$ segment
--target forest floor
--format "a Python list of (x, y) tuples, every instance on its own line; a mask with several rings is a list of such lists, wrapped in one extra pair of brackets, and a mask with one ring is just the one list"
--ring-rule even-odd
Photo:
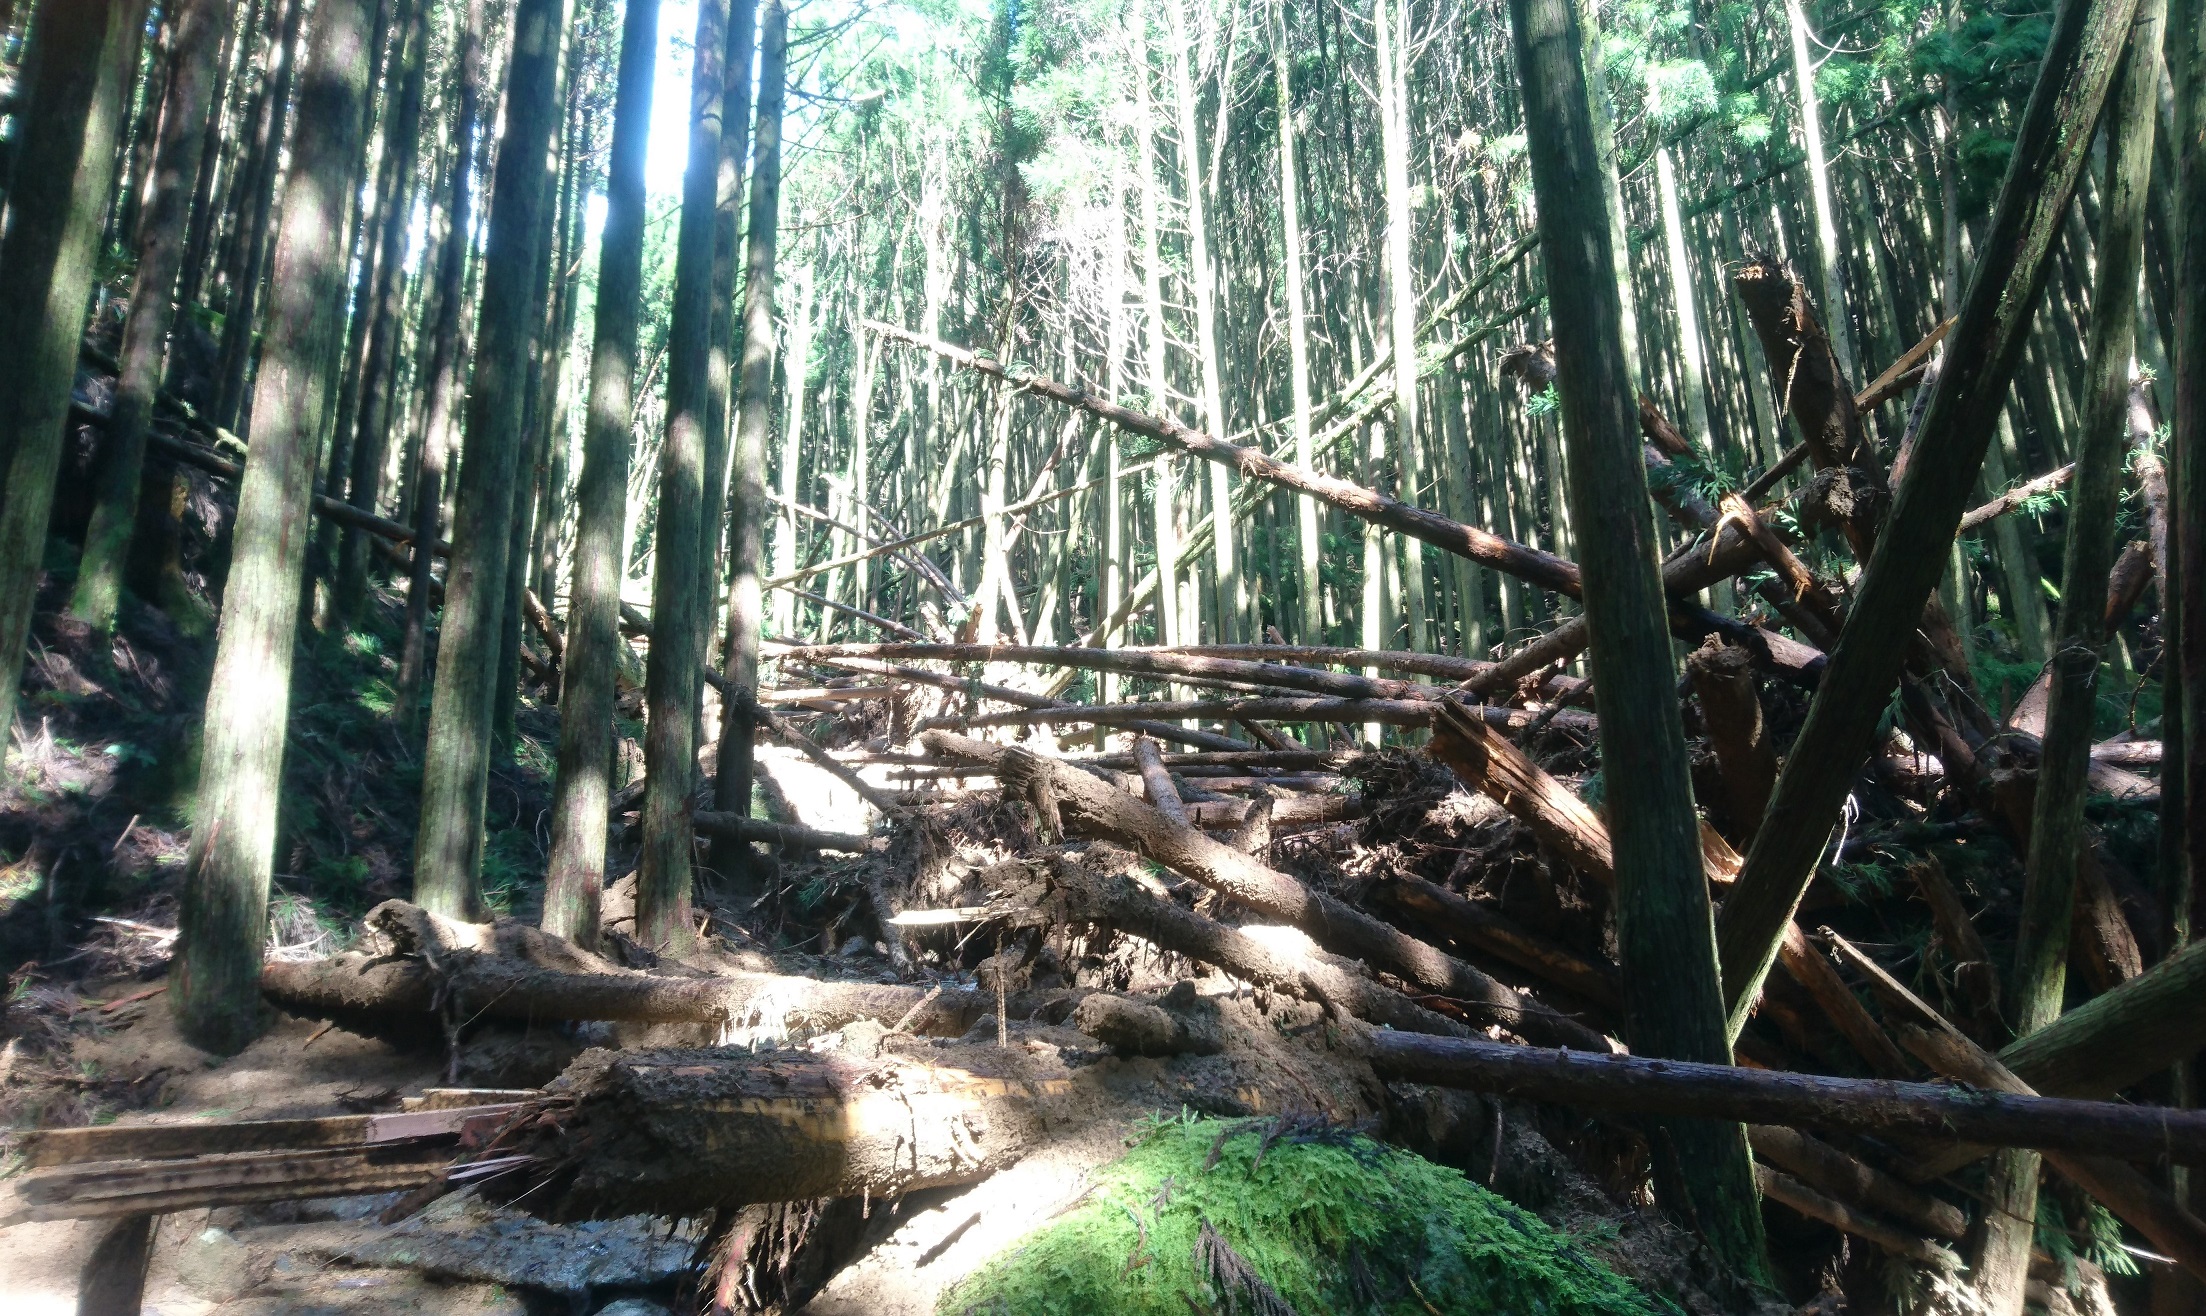
[[(1002, 906), (1005, 867), (1051, 855), (1123, 870), (1173, 907), (1223, 920), (1234, 903), (1110, 846), (1049, 845), (1025, 806), (947, 775), (922, 784), (886, 830), (859, 794), (788, 747), (761, 745), (761, 817), (880, 838), (867, 855), (786, 854), (761, 888), (701, 887), (702, 945), (683, 960), (660, 959), (631, 942), (633, 881), (607, 892), (607, 969), (652, 981), (757, 978), (874, 990), (981, 998), (1013, 959), (1020, 1007), (910, 1038), (863, 1017), (797, 1028), (765, 1006), (728, 1025), (285, 1015), (238, 1057), (207, 1056), (176, 1036), (163, 995), (187, 834), (194, 740), (213, 639), (134, 605), (105, 653), (57, 616), (67, 573), (56, 571), (36, 626), (23, 723), (0, 801), (0, 957), (7, 976), (0, 1096), (12, 1172), (22, 1129), (199, 1124), (403, 1111), (441, 1089), (516, 1091), (552, 1083), (588, 1049), (763, 1045), (867, 1063), (934, 1063), (997, 1048), (1080, 1092), (1053, 1137), (979, 1183), (773, 1205), (746, 1227), (737, 1311), (928, 1313), (989, 1262), (1086, 1200), (1099, 1170), (1172, 1118), (1264, 1119), (1363, 1130), (1486, 1184), (1663, 1304), (1694, 1314), (1740, 1309), (1741, 1291), (1689, 1234), (1657, 1215), (1647, 1197), (1648, 1144), (1627, 1122), (1375, 1077), (1321, 1008), (1112, 931), (965, 918), (890, 931), (885, 909), (949, 912)], [(163, 1218), (151, 1257), (145, 1310), (167, 1313), (647, 1313), (693, 1310), (704, 1266), (729, 1247), (727, 1226), (676, 1213), (554, 1224), (465, 1189), (383, 1222), (405, 1193), (194, 1209)], [(420, 767), (396, 708), (398, 598), (382, 595), (356, 631), (301, 637), (287, 758), (270, 957), (307, 968), (354, 948), (392, 950), (362, 919), (404, 893)], [(1283, 829), (1258, 851), (1269, 864), (1344, 902), (1384, 910), (1396, 882), (1420, 880), (1471, 895), (1563, 956), (1600, 966), (1610, 959), (1606, 892), (1553, 860), (1525, 827), (1421, 753), (1390, 751), (1351, 757), (1338, 770), (1356, 795), (1350, 820)], [(486, 894), (502, 930), (534, 923), (541, 896), (555, 709), (524, 699), (515, 755), (492, 772)], [(1766, 1213), (1782, 1298), (1747, 1299), (1766, 1313), (1902, 1310), (1925, 1281), (1854, 1237), (1778, 1208)], [(105, 1222), (68, 1220), (0, 1228), (0, 1295), (8, 1312), (65, 1312)], [(1887, 922), (1894, 849), (1951, 832), (1865, 824), (1851, 881), (1818, 888), (1812, 909), (1875, 944), (1924, 952), (1919, 928)], [(1094, 993), (1195, 1009), (1223, 1039), (1211, 1053), (1135, 1054), (1072, 1027), (1072, 1004)], [(908, 730), (914, 710), (874, 701), (837, 715), (788, 714), (862, 767), (875, 789), (908, 788), (890, 726)], [(1544, 768), (1588, 796), (1589, 752), (1560, 722), (1539, 747)], [(2072, 1310), (2097, 1313), (2127, 1282), (2068, 1257)], [(633, 864), (632, 812), (615, 817), (613, 872)], [(1958, 882), (1996, 881), (1993, 868), (1952, 855)], [(1820, 1027), (1810, 1038), (1843, 1074), (1853, 1063)]]

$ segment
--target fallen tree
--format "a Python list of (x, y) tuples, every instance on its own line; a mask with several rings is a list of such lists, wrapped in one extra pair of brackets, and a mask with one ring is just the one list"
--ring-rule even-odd
[(2185, 1164), (2206, 1164), (2206, 1112), (1996, 1093), (1935, 1084), (1835, 1078), (1689, 1062), (1537, 1049), (1473, 1039), (1450, 1039), (1379, 1033), (1370, 1038), (1371, 1063), (1386, 1077), (1592, 1108), (1625, 1110), (1642, 1115), (1681, 1115), (1885, 1135), (1898, 1134)]
[(1599, 1033), (1508, 987), (1483, 972), (1324, 894), (1190, 827), (1174, 825), (1152, 807), (1086, 773), (1018, 748), (979, 742), (940, 731), (928, 731), (921, 741), (937, 757), (988, 765), (1005, 784), (1007, 796), (1033, 799), (1043, 794), (1074, 829), (1119, 843), (1259, 912), (1292, 924), (1325, 948), (1398, 975), (1423, 990), (1457, 1000), (1480, 1019), (1545, 1043), (1606, 1050), (1609, 1044)]

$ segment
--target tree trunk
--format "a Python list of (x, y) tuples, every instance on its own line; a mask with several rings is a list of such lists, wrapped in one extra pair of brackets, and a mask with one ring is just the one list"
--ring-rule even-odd
[[(450, 97), (454, 104), (448, 164), (450, 190), (437, 243), (438, 259), (432, 294), (436, 305), (433, 325), (426, 327), (428, 342), (419, 449), (410, 492), (416, 545), (434, 542), (442, 522), (444, 481), (462, 393), (463, 326), (468, 246), (472, 235), (472, 170), (484, 72), (478, 34), (484, 21), (483, 0), (472, 0), (457, 27)], [(428, 670), (427, 618), (432, 588), (430, 556), (416, 551), (411, 562), (396, 701), (400, 718), (410, 732), (418, 723), (420, 691)]]
[[(732, 441), (730, 406), (740, 342), (740, 327), (735, 300), (753, 103), (753, 63), (757, 45), (757, 0), (731, 0), (716, 188), (712, 298), (712, 359), (707, 409), (704, 507), (701, 525), (701, 551), (708, 618), (720, 583), (727, 518)], [(704, 631), (708, 638), (701, 661), (709, 664), (710, 619)]]
[(346, 278), (343, 218), (368, 95), (367, 0), (325, 0), (317, 16), (300, 97), (300, 128), (291, 153), (286, 207), (276, 245), (268, 349), (257, 379), (249, 460), (240, 486), (231, 565), (205, 715), (203, 758), (179, 919), (181, 931), (169, 1000), (184, 1034), (202, 1048), (229, 1055), (243, 1048), (259, 1030), (258, 983), (272, 870), (297, 621), (329, 370), (342, 335)]
[(137, 272), (123, 334), (116, 390), (99, 462), (95, 503), (69, 612), (102, 635), (114, 626), (143, 479), (146, 443), (174, 311), (171, 297), (181, 264), (186, 227), (215, 95), (216, 61), (231, 14), (229, 0), (189, 0), (175, 16), (171, 69), (161, 114), (150, 201), (136, 232)]
[(539, 263), (540, 208), (548, 203), (549, 151), (557, 110), (560, 0), (520, 0), (514, 14), (501, 140), (488, 210), (479, 324), (465, 414), (467, 457), (462, 463), (454, 513), (454, 553), (448, 569), (423, 770), (422, 807), (414, 861), (415, 898), (426, 907), (447, 916), (469, 916), (478, 908), (497, 650), (501, 628), (523, 414), (532, 291)]
[[(395, 367), (405, 299), (403, 260), (411, 227), (415, 164), (419, 155), (430, 8), (427, 0), (413, 0), (394, 69), (387, 167), (393, 178), (393, 204), (383, 210), (375, 260), (376, 279), (369, 300), (357, 313), (370, 318), (345, 498), (354, 507), (372, 514), (381, 500), (383, 478), (395, 416)], [(358, 613), (368, 589), (368, 541), (349, 529), (340, 538), (332, 607), (340, 625)]]
[(2016, 150), (1921, 430), (1941, 440), (1914, 455), (1810, 710), (1781, 775), (1768, 814), (1719, 922), (1718, 939), (1734, 1033), (1752, 1008), (1782, 932), (1815, 873), (1833, 822), (1869, 749), (1929, 594), (1935, 587), (2025, 340), (2057, 222), (2073, 194), (2112, 74), (2125, 46), (2135, 0), (2069, 0), (2057, 23), (2026, 113), (2019, 123)]
[(101, 224), (109, 197), (128, 77), (120, 55), (143, 8), (134, 0), (42, 0), (33, 17), (35, 66), (21, 71), (12, 186), (6, 197), (9, 223), (0, 250), (0, 396), (12, 400), (0, 413), (0, 460), (6, 464), (0, 489), (0, 560), (11, 565), (0, 577), (0, 735), (11, 735), (29, 635)]
[(1829, 321), (1830, 340), (1843, 379), (1858, 378), (1830, 176), (1821, 123), (1820, 101), (1815, 84), (1816, 63), (1809, 48), (1812, 39), (1802, 0), (1786, 0), (1792, 66), (1816, 223), (1818, 263), (1822, 283), (1821, 295)]
[[(1672, 690), (1675, 684), (1639, 428), (1637, 395), (1625, 350), (1614, 245), (1607, 241), (1613, 202), (1604, 185), (1577, 11), (1571, 0), (1512, 0), (1511, 9), (1556, 343), (1572, 521), (1579, 527), (1607, 812), (1616, 872), (1616, 915), (1628, 1038), (1636, 1053), (1723, 1065), (1730, 1057), (1683, 727)], [(1766, 1273), (1767, 1262), (1744, 1128), (1710, 1119), (1670, 1119), (1661, 1125), (1655, 1164), (1659, 1196), (1672, 1216), (1693, 1222), (1732, 1272), (1752, 1282)]]
[[(1295, 148), (1296, 135), (1284, 0), (1276, 8), (1273, 48), (1274, 77), (1279, 117), (1279, 186), (1284, 229), (1285, 293), (1295, 462), (1304, 469), (1316, 469), (1312, 440), (1312, 407), (1300, 195)], [(1318, 506), (1312, 499), (1296, 498), (1299, 624), (1295, 639), (1305, 645), (1325, 642), (1320, 610), (1322, 545), (1319, 535)]]
[(694, 832), (692, 795), (696, 784), (696, 708), (709, 614), (709, 586), (701, 566), (705, 441), (711, 383), (713, 249), (727, 49), (727, 0), (701, 0), (693, 53), (689, 130), (668, 339), (665, 437), (661, 446), (653, 586), (653, 636), (647, 665), (645, 763), (646, 777), (637, 886), (637, 937), (647, 946), (680, 951), (690, 945), (689, 906)]
[[(714, 797), (717, 810), (748, 817), (751, 809), (761, 613), (761, 563), (765, 516), (765, 446), (771, 426), (775, 276), (781, 176), (781, 130), (786, 91), (786, 12), (781, 0), (768, 0), (761, 20), (756, 122), (752, 132), (754, 165), (750, 178), (740, 376), (736, 397), (737, 427), (732, 460), (734, 491), (730, 509), (733, 553), (723, 669), (726, 681)], [(707, 860), (717, 872), (745, 882), (752, 878), (749, 845), (717, 839)]]
[(306, 0), (284, 0), (280, 28), (274, 39), (249, 169), (242, 179), (244, 208), (233, 236), (236, 244), (220, 349), (215, 417), (219, 424), (232, 429), (246, 428), (250, 418), (243, 410), (248, 404), (260, 291), (268, 257), (268, 231), (278, 190), (279, 164), (285, 145), (297, 63), (297, 52)]
[(599, 259), (582, 471), (575, 490), (576, 532), (567, 621), (558, 755), (542, 926), (544, 931), (593, 949), (598, 942), (600, 897), (605, 880), (607, 814), (615, 739), (616, 676), (623, 643), (618, 632), (625, 506), (632, 442), (630, 427), (646, 216), (644, 181), (658, 32), (657, 0), (630, 0), (624, 9), (604, 225)]

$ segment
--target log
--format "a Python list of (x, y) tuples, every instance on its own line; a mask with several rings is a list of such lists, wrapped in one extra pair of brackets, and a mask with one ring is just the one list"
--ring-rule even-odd
[(2006, 1040), (2010, 1033), (1999, 1012), (2000, 976), (1981, 937), (1955, 889), (1935, 856), (1910, 865), (1909, 871), (1932, 914), (1933, 928), (1953, 964), (1955, 988), (1967, 1012), (1965, 1020), (1976, 1039), (1995, 1043)]
[(1479, 970), (1401, 932), (1190, 828), (1173, 825), (1154, 809), (1088, 775), (1023, 750), (970, 740), (940, 731), (928, 731), (921, 739), (932, 754), (991, 765), (1010, 790), (1046, 775), (1069, 825), (1121, 844), (1255, 910), (1298, 927), (1325, 948), (1395, 974), (1425, 990), (1462, 1001), (1482, 1019), (1540, 1041), (1589, 1049), (1607, 1049), (1606, 1039), (1539, 1002), (1510, 989)]
[(1702, 718), (1716, 757), (1734, 837), (1741, 844), (1749, 843), (1763, 816), (1779, 764), (1767, 734), (1749, 652), (1713, 635), (1686, 659), (1687, 674), (1700, 703)]
[[(1057, 705), (1006, 712), (930, 718), (922, 725), (929, 729), (941, 727), (976, 728), (1050, 725), (1073, 723), (1138, 728), (1148, 735), (1161, 719), (1197, 718), (1219, 722), (1257, 720), (1289, 722), (1318, 722), (1355, 725), (1369, 722), (1402, 727), (1429, 726), (1434, 705), (1423, 701), (1310, 697), (1282, 697), (1217, 700), (1161, 700), (1109, 705)], [(1527, 722), (1532, 714), (1515, 709)]]
[(1234, 929), (1153, 895), (1122, 873), (1103, 872), (1091, 861), (1060, 854), (1048, 858), (1049, 893), (1041, 900), (1050, 915), (1064, 921), (1100, 924), (1147, 941), (1161, 949), (1211, 965), (1253, 985), (1319, 1001), (1343, 1013), (1400, 1031), (1466, 1037), (1469, 1029), (1381, 985), (1311, 945), (1298, 933), (1281, 937), (1282, 929)]
[(803, 646), (780, 650), (781, 655), (803, 661), (833, 661), (844, 658), (861, 658), (879, 661), (935, 661), (969, 663), (1018, 663), (1038, 666), (1081, 668), (1163, 679), (1202, 677), (1231, 684), (1293, 690), (1348, 699), (1438, 699), (1439, 690), (1422, 683), (1364, 676), (1289, 665), (1135, 648), (961, 644), (886, 643)]
[(817, 765), (847, 785), (883, 815), (893, 816), (899, 808), (888, 793), (865, 781), (860, 775), (776, 713), (762, 707), (756, 710), (761, 721), (776, 738), (796, 748)]
[(1121, 428), (1183, 452), (1236, 468), (1241, 474), (1320, 501), (1347, 514), (1418, 539), (1534, 585), (1577, 597), (1580, 579), (1575, 564), (1349, 482), (1293, 466), (1257, 451), (1188, 429), (1174, 420), (1147, 415), (1024, 370), (1013, 372), (999, 362), (892, 325), (868, 320), (863, 325), (886, 339), (920, 348), (982, 375), (1011, 382), (1021, 390), (1092, 414)]
[(1749, 1143), (1757, 1157), (1791, 1174), (1810, 1187), (1856, 1205), (1875, 1209), (1928, 1233), (1951, 1239), (1961, 1239), (1967, 1230), (1967, 1214), (1955, 1206), (1797, 1130), (1774, 1125), (1754, 1125), (1748, 1129)]
[(1150, 652), (1248, 660), (1257, 662), (1373, 668), (1458, 682), (1480, 679), (1495, 666), (1491, 662), (1440, 654), (1327, 646), (1252, 644), (1156, 646)]
[(165, 1160), (137, 1160), (79, 1163), (32, 1171), (14, 1181), (15, 1202), (0, 1218), (0, 1227), (42, 1221), (166, 1214), (221, 1206), (379, 1193), (416, 1188), (444, 1174), (455, 1153), (450, 1138), (429, 1138), (373, 1145), (241, 1153)]
[(1369, 1040), (1373, 1065), (1385, 1077), (1551, 1102), (1652, 1115), (1692, 1116), (1799, 1127), (1985, 1143), (2193, 1164), (2206, 1163), (2206, 1112), (1972, 1091), (1939, 1084), (1844, 1079), (1690, 1062), (1540, 1049), (1479, 1040), (1376, 1033)]
[[(2206, 1226), (2162, 1188), (2117, 1159), (2047, 1149), (2045, 1161), (2095, 1197), (2194, 1274), (2206, 1279)], [(2033, 1088), (1851, 944), (1832, 934), (1833, 947), (1859, 969), (1885, 1005), (1900, 1020), (1897, 1031), (1907, 1049), (1938, 1073), (1983, 1090), (2024, 1097), (2037, 1095)], [(1944, 1175), (1986, 1153), (1981, 1147), (1955, 1147), (1913, 1165), (1910, 1175), (1925, 1180)]]
[[(1022, 709), (1060, 709), (1068, 706), (1053, 698), (1007, 687), (969, 680), (949, 673), (858, 659), (823, 660), (823, 665), (854, 671), (885, 675), (958, 693), (970, 693), (979, 697), (1005, 702)], [(1183, 729), (1170, 722), (1140, 722), (1129, 727), (1144, 734), (1213, 751), (1228, 752), (1247, 749), (1246, 743), (1213, 733)]]
[(1422, 930), (1448, 937), (1466, 948), (1476, 950), (1527, 971), (1592, 1003), (1614, 1012), (1622, 1007), (1613, 965), (1590, 962), (1562, 946), (1530, 932), (1504, 916), (1439, 885), (1413, 877), (1400, 877), (1379, 883), (1372, 892), (1376, 899), (1416, 918), (1426, 926)]
[(1099, 992), (1084, 999), (1075, 1011), (1071, 1022), (1081, 1031), (1126, 1055), (1161, 1057), (1186, 1054), (1215, 1055), (1223, 1048), (1217, 1020), (1152, 1003)]
[(775, 845), (785, 850), (832, 850), (856, 854), (867, 853), (881, 844), (875, 838), (854, 834), (829, 832), (802, 826), (749, 818), (729, 813), (699, 810), (694, 815), (695, 830), (707, 835)]
[(1963, 514), (1956, 533), (1966, 534), (2024, 504), (2032, 498), (2063, 487), (2073, 477), (2072, 463), (2018, 484), (1991, 500), (1973, 508)]
[(1439, 704), (1428, 753), (1449, 767), (1466, 786), (1494, 800), (1529, 829), (1537, 839), (1575, 869), (1609, 887), (1614, 884), (1613, 861), (1608, 832), (1597, 815), (1569, 789), (1549, 775), (1482, 718), (1474, 718), (1461, 706), (1450, 701)]
[(1188, 812), (1170, 775), (1163, 765), (1157, 743), (1148, 737), (1139, 737), (1134, 741), (1133, 754), (1150, 803), (1169, 823), (1182, 827), (1191, 825)]
[(1895, 1255), (1950, 1275), (1964, 1269), (1960, 1257), (1947, 1249), (1902, 1232), (1818, 1192), (1802, 1182), (1762, 1164), (1756, 1166), (1757, 1186), (1765, 1197), (1780, 1202), (1807, 1217), (1862, 1238)]
[(1884, 1078), (1902, 1078), (1912, 1076), (1905, 1057), (1836, 972), (1829, 962), (1810, 945), (1796, 922), (1789, 927), (1779, 951), (1779, 962), (1793, 979), (1809, 992), (1827, 1017), (1864, 1060), (1872, 1072)]

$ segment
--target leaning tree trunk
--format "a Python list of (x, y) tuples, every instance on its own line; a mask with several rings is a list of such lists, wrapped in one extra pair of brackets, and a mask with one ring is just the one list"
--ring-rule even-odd
[(203, 761), (180, 915), (181, 932), (169, 999), (186, 1036), (206, 1049), (229, 1054), (241, 1049), (258, 1031), (258, 981), (273, 863), (292, 664), (328, 372), (343, 328), (346, 264), (342, 243), (348, 188), (367, 96), (368, 0), (322, 0), (300, 92), (300, 130), (292, 148), (286, 207), (276, 246), (268, 343), (256, 387), (249, 459), (241, 482), (230, 572), (205, 714)]
[[(733, 554), (723, 672), (726, 682), (714, 799), (717, 810), (748, 817), (751, 799), (762, 603), (760, 567), (765, 516), (765, 444), (770, 427), (773, 357), (773, 322), (787, 39), (785, 10), (780, 0), (768, 0), (761, 22), (753, 167), (750, 186), (741, 362), (736, 400), (737, 424), (732, 457), (734, 491), (730, 509)], [(751, 852), (748, 844), (716, 836), (708, 861), (717, 872), (742, 880), (749, 877)]]
[(2055, 25), (2032, 97), (2018, 127), (2015, 152), (1920, 432), (1940, 436), (1912, 457), (1817, 692), (1718, 926), (1719, 951), (1734, 1034), (1752, 1008), (1783, 935), (1819, 864), (1831, 828), (1868, 752), (1930, 592), (1935, 588), (2026, 339), (2052, 244), (2086, 158), (2109, 84), (2126, 44), (2135, 0), (2069, 0)]
[(95, 503), (69, 611), (99, 634), (111, 629), (115, 620), (144, 471), (146, 442), (174, 310), (170, 295), (175, 286), (215, 88), (216, 61), (231, 14), (230, 0), (189, 0), (176, 19), (172, 67), (161, 115), (150, 206), (138, 227), (136, 277), (122, 341), (117, 386), (99, 462)]
[(471, 917), (480, 903), (480, 867), (491, 743), (493, 693), (523, 416), (532, 291), (540, 258), (540, 208), (547, 203), (549, 151), (557, 107), (560, 0), (520, 0), (515, 11), (501, 141), (489, 204), (479, 325), (465, 415), (467, 458), (461, 465), (423, 771), (422, 809), (414, 863), (416, 901), (446, 916)]
[(624, 13), (607, 186), (607, 206), (599, 261), (583, 463), (576, 491), (576, 537), (568, 608), (558, 764), (542, 927), (588, 948), (597, 943), (614, 745), (615, 678), (623, 644), (618, 632), (625, 506), (632, 439), (630, 426), (645, 223), (644, 177), (658, 30), (658, 0), (628, 0)]
[[(1552, 302), (1571, 517), (1579, 527), (1583, 597), (1589, 625), (1609, 828), (1612, 836), (1628, 1039), (1637, 1054), (1722, 1064), (1730, 1059), (1683, 727), (1673, 693), (1675, 683), (1632, 377), (1623, 345), (1623, 319), (1608, 223), (1612, 202), (1604, 185), (1576, 9), (1571, 0), (1511, 0), (1548, 290)], [(1693, 1221), (1733, 1274), (1754, 1282), (1767, 1266), (1751, 1162), (1741, 1124), (1672, 1117), (1663, 1122), (1655, 1164), (1659, 1192), (1671, 1214)]]
[(99, 235), (114, 173), (114, 147), (123, 114), (128, 71), (120, 57), (131, 24), (143, 16), (138, 0), (43, 0), (33, 17), (37, 66), (21, 70), (14, 168), (6, 199), (9, 223), (0, 248), (0, 418), (0, 461), (5, 461), (0, 527), (0, 640), (0, 737), (12, 734), (22, 661), (27, 646)]

